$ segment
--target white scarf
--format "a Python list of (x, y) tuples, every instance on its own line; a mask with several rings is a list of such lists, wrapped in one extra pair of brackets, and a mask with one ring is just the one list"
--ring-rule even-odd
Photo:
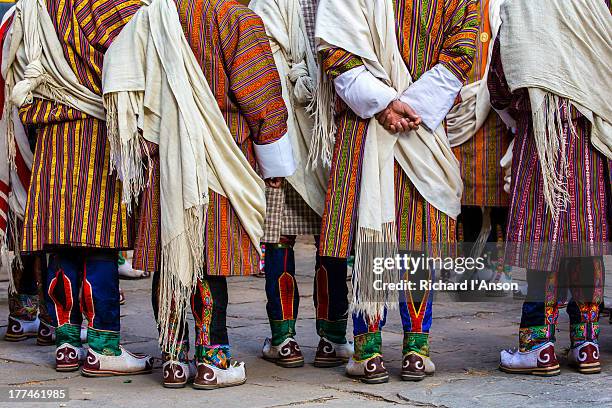
[(314, 121), (309, 112), (316, 87), (317, 67), (306, 30), (299, 0), (252, 0), (248, 6), (261, 17), (266, 27), (277, 69), (283, 85), (283, 98), (289, 112), (287, 124), (296, 163), (296, 172), (287, 179), (290, 184), (313, 210), (322, 216), (329, 172), (323, 165), (308, 166), (308, 159), (312, 138)]
[(64, 56), (63, 50), (48, 12), (44, 0), (20, 0), (17, 4), (8, 47), (7, 59), (2, 61), (2, 73), (7, 82), (7, 88), (12, 106), (20, 107), (32, 103), (34, 98), (46, 99), (64, 104), (101, 120), (105, 119), (104, 109), (101, 96), (96, 94), (80, 83)]
[[(463, 186), (458, 161), (453, 154), (442, 126), (432, 133), (420, 126), (419, 130), (391, 136), (373, 117), (369, 124), (366, 138), (359, 200), (355, 267), (353, 271), (354, 292), (353, 297), (353, 309), (371, 316), (381, 316), (385, 306), (394, 306), (397, 294), (373, 290), (372, 258), (393, 255), (396, 251), (394, 175), (394, 161), (398, 162), (420, 194), (432, 205), (452, 218), (456, 218), (460, 212)], [(319, 49), (339, 47), (361, 58), (369, 71), (375, 76), (394, 88), (399, 96), (411, 85), (412, 80), (398, 46), (392, 1), (382, 0), (320, 0), (317, 16), (316, 36), (319, 41)], [(318, 100), (319, 110), (326, 109), (331, 101)], [(398, 275), (394, 270), (384, 278), (396, 281)], [(321, 87), (328, 87), (332, 84), (327, 80)], [(326, 92), (322, 90), (319, 97), (325, 97)]]
[(612, 159), (612, 94), (609, 87), (612, 82), (612, 16), (602, 0), (551, 0), (543, 1), (521, 0), (505, 0), (501, 13), (503, 23), (500, 30), (501, 56), (508, 85), (512, 91), (522, 88), (528, 88), (533, 118), (533, 129), (544, 181), (544, 195), (551, 215), (555, 218), (565, 209), (569, 199), (566, 183), (568, 167), (565, 139), (560, 125), (563, 118), (572, 124), (570, 119), (561, 117), (560, 105), (573, 106), (591, 122), (591, 143), (605, 156)]
[(451, 147), (459, 146), (471, 139), (480, 129), (488, 118), (491, 108), (490, 101), (490, 97), (487, 84), (488, 74), (494, 41), (497, 36), (501, 23), (500, 11), (502, 3), (506, 0), (490, 0), (489, 5), (489, 19), (491, 31), (489, 41), (488, 54), (485, 72), (481, 79), (466, 85), (462, 89), (460, 94), (462, 101), (453, 107), (446, 118), (447, 132), (448, 137)]
[(159, 146), (161, 227), (160, 341), (164, 350), (174, 355), (178, 340), (170, 336), (172, 317), (180, 319), (184, 316), (188, 299), (198, 278), (202, 277), (205, 260), (204, 229), (210, 189), (227, 198), (254, 246), (259, 249), (259, 241), (262, 235), (265, 210), (264, 183), (251, 166), (231, 135), (214, 96), (200, 67), (184, 35), (175, 3), (171, 0), (143, 1), (143, 5), (106, 52), (103, 76), (104, 99), (108, 112), (109, 137), (111, 144), (111, 154), (123, 177), (123, 200), (126, 204), (136, 199), (146, 184), (143, 164), (144, 140), (155, 143)]

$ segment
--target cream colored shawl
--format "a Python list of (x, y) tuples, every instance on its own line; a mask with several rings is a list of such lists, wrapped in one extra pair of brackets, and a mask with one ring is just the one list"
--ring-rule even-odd
[[(372, 289), (373, 278), (371, 267), (372, 257), (392, 255), (396, 250), (395, 206), (394, 197), (394, 162), (397, 161), (421, 195), (432, 205), (452, 218), (456, 218), (460, 212), (460, 202), (463, 188), (458, 162), (453, 154), (442, 126), (432, 133), (420, 126), (419, 130), (391, 136), (373, 117), (369, 124), (366, 140), (359, 200), (355, 267), (353, 271), (354, 290), (352, 308), (372, 316), (380, 316), (386, 306), (394, 306), (395, 296)], [(339, 47), (361, 58), (369, 72), (397, 90), (398, 97), (413, 83), (398, 46), (392, 2), (384, 0), (321, 0), (318, 7), (316, 30), (320, 50), (330, 47)], [(330, 101), (318, 101), (320, 110), (329, 107)], [(397, 274), (392, 273), (387, 279), (397, 280)], [(320, 87), (332, 86), (329, 80)], [(319, 94), (324, 97), (327, 92), (323, 91)]]
[(204, 75), (183, 33), (176, 6), (172, 0), (155, 0), (145, 2), (106, 52), (103, 76), (104, 99), (108, 112), (108, 123), (112, 157), (123, 177), (123, 201), (127, 204), (136, 199), (146, 184), (143, 164), (144, 140), (158, 144), (160, 158), (161, 260), (160, 318), (162, 347), (172, 355), (178, 340), (169, 335), (173, 316), (179, 319), (184, 315), (188, 299), (198, 278), (202, 276), (205, 259), (204, 230), (206, 212), (209, 201), (209, 189), (227, 198), (254, 246), (259, 249), (259, 240), (262, 235), (265, 210), (264, 183), (247, 161), (230, 132)]
[(500, 30), (501, 56), (508, 85), (512, 91), (522, 88), (528, 88), (533, 116), (533, 128), (544, 181), (544, 195), (553, 218), (565, 209), (569, 199), (566, 183), (568, 166), (564, 133), (560, 126), (562, 120), (560, 106), (564, 104), (573, 106), (591, 122), (591, 142), (605, 156), (612, 159), (612, 94), (610, 86), (612, 82), (612, 16), (603, 1), (565, 0), (534, 1), (530, 0), (505, 0), (501, 14), (503, 23)]
[(281, 79), (284, 100), (289, 112), (287, 124), (297, 168), (295, 173), (286, 179), (310, 207), (321, 216), (323, 211), (329, 171), (322, 165), (308, 166), (308, 159), (312, 139), (314, 122), (308, 108), (313, 102), (313, 97), (316, 87), (317, 67), (306, 30), (299, 0), (252, 0), (248, 6), (261, 17), (265, 25), (278, 72)]
[(480, 129), (488, 118), (491, 109), (489, 93), (487, 83), (490, 62), (493, 49), (493, 41), (497, 36), (501, 23), (500, 13), (502, 3), (506, 0), (490, 0), (489, 5), (489, 23), (491, 30), (488, 50), (488, 54), (485, 72), (481, 79), (464, 86), (460, 92), (462, 102), (454, 106), (446, 117), (447, 133), (451, 147), (455, 147), (461, 145), (471, 139)]

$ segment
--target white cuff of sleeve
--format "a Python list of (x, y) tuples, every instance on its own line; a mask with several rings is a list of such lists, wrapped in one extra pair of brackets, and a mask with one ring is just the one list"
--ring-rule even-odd
[(334, 86), (337, 94), (350, 108), (353, 112), (363, 119), (369, 119), (386, 108), (397, 96), (397, 92), (378, 79), (362, 65), (345, 72), (337, 77), (334, 81)]
[(495, 109), (495, 110), (502, 120), (507, 127), (512, 130), (513, 134), (516, 134), (516, 126), (517, 128), (516, 120), (511, 116), (509, 112), (509, 108), (504, 108), (506, 109), (500, 110)]
[(291, 143), (288, 135), (286, 134), (278, 140), (272, 143), (259, 145), (255, 143), (254, 149), (261, 174), (264, 179), (275, 177), (287, 177), (293, 175), (296, 169)]
[(421, 118), (423, 123), (432, 131), (438, 128), (452, 107), (457, 96), (461, 89), (463, 84), (457, 77), (441, 64), (437, 64), (431, 69), (426, 72), (404, 92), (400, 98), (401, 101), (411, 106)]

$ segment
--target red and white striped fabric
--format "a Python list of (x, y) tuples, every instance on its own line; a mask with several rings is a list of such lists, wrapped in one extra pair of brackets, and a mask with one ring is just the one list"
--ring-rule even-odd
[[(18, 116), (17, 108), (12, 108), (10, 112), (13, 116), (15, 154), (12, 158), (9, 147), (12, 143), (8, 139), (8, 122), (6, 113), (9, 109), (6, 105), (8, 97), (5, 86), (5, 78), (0, 75), (0, 104), (2, 108), (0, 120), (0, 245), (5, 251), (7, 247), (7, 233), (10, 217), (23, 219), (30, 180), (33, 157), (26, 132)], [(3, 46), (9, 35), (15, 7), (12, 7), (4, 16), (0, 25), (0, 44), (2, 44), (2, 53), (0, 57), (0, 66), (4, 59), (5, 53), (9, 50)], [(19, 248), (17, 243), (15, 249)]]

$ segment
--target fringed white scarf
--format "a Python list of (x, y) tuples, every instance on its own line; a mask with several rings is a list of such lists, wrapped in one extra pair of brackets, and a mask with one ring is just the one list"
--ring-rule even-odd
[(210, 189), (227, 198), (254, 246), (259, 249), (259, 242), (262, 235), (265, 210), (264, 183), (248, 162), (230, 132), (208, 83), (184, 35), (175, 3), (171, 0), (146, 1), (106, 52), (103, 76), (104, 101), (108, 112), (108, 123), (112, 162), (116, 164), (123, 179), (123, 202), (128, 204), (134, 201), (146, 185), (145, 164), (147, 152), (143, 148), (145, 140), (158, 144), (160, 161), (161, 254), (160, 281), (160, 342), (164, 351), (175, 357), (179, 339), (171, 335), (174, 324), (184, 318), (189, 298), (198, 279), (203, 276), (205, 257), (205, 221)]
[(465, 85), (461, 91), (461, 103), (454, 106), (446, 117), (447, 133), (451, 147), (459, 146), (473, 138), (483, 125), (487, 119), (491, 110), (490, 97), (487, 84), (488, 74), (494, 41), (497, 36), (501, 23), (500, 13), (502, 3), (506, 0), (490, 0), (489, 5), (489, 23), (491, 30), (489, 42), (487, 62), (484, 74), (481, 79), (472, 83)]
[(534, 1), (530, 0), (506, 0), (502, 8), (501, 15), (503, 23), (500, 30), (501, 56), (508, 85), (512, 91), (522, 88), (528, 88), (532, 110), (533, 130), (544, 180), (544, 194), (548, 209), (554, 219), (564, 210), (569, 200), (567, 185), (568, 164), (565, 140), (561, 121), (573, 124), (570, 117), (562, 117), (564, 111), (569, 116), (569, 107), (573, 106), (591, 122), (591, 143), (605, 156), (612, 160), (612, 94), (610, 86), (612, 82), (612, 16), (603, 1), (565, 0)]
[(296, 172), (286, 179), (315, 213), (322, 215), (324, 204), (329, 172), (327, 168), (320, 164), (308, 167), (308, 160), (311, 147), (314, 121), (309, 111), (312, 107), (317, 81), (317, 66), (306, 30), (299, 0), (252, 0), (248, 6), (259, 15), (264, 22), (279, 75), (281, 79), (284, 100), (289, 112), (288, 129), (296, 163)]
[[(458, 162), (453, 154), (442, 126), (432, 133), (421, 127), (417, 130), (398, 135), (391, 135), (373, 118), (369, 123), (362, 168), (355, 249), (356, 257), (353, 273), (353, 310), (375, 318), (382, 316), (386, 307), (395, 307), (397, 300), (397, 291), (374, 290), (374, 281), (396, 282), (399, 276), (398, 270), (387, 270), (379, 277), (372, 272), (373, 258), (394, 256), (397, 252), (395, 216), (394, 165), (396, 160), (421, 195), (432, 205), (452, 218), (456, 218), (460, 211), (460, 201), (463, 187)], [(413, 83), (398, 46), (392, 1), (383, 0), (321, 0), (318, 7), (316, 33), (320, 50), (330, 47), (339, 47), (361, 58), (371, 73), (397, 90), (399, 96)], [(328, 111), (332, 105), (333, 85), (327, 78), (320, 84), (318, 106), (322, 118), (320, 140), (323, 152), (332, 152), (334, 136), (324, 132), (332, 127), (327, 121), (334, 122)]]

